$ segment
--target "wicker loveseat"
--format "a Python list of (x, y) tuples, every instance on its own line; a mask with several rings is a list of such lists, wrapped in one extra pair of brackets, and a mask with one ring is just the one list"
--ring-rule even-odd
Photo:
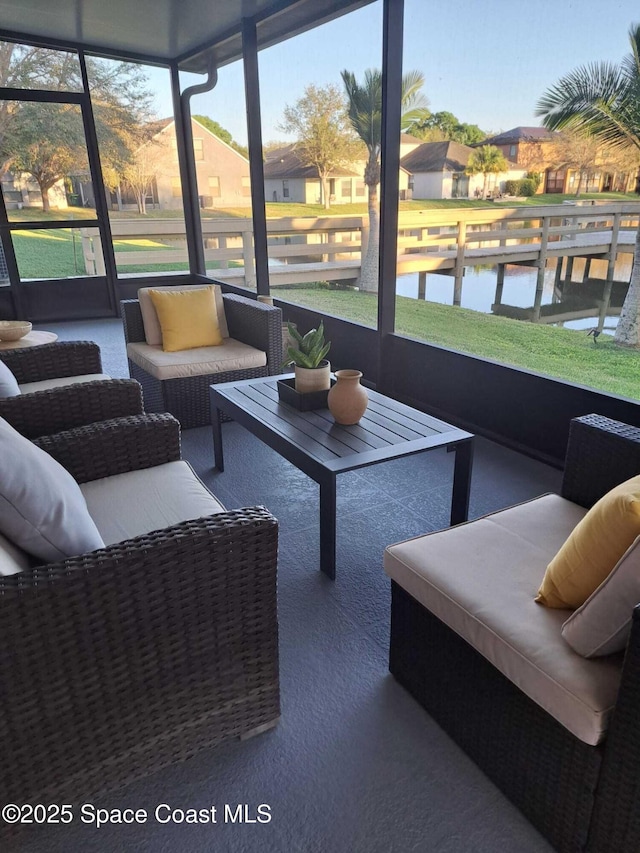
[[(150, 414), (120, 418), (70, 430), (33, 441), (71, 472), (79, 483), (106, 547), (78, 556), (0, 577), (0, 798), (2, 802), (69, 802), (121, 786), (230, 738), (247, 736), (272, 726), (279, 716), (278, 642), (276, 598), (277, 522), (263, 507), (226, 511), (180, 458), (179, 424), (170, 414)], [(143, 525), (141, 534), (116, 542), (118, 525)], [(135, 520), (142, 503), (145, 517)]]
[[(635, 853), (640, 849), (640, 607), (630, 602), (628, 612), (632, 625), (626, 651), (588, 659), (576, 653), (561, 635), (571, 611), (543, 608), (533, 600), (545, 571), (547, 554), (563, 542), (562, 528), (584, 516), (585, 511), (612, 488), (640, 473), (640, 430), (593, 414), (572, 421), (561, 496), (549, 495), (460, 526), (388, 547), (385, 553), (385, 569), (392, 579), (391, 672), (508, 796), (560, 852)], [(637, 552), (638, 539), (626, 554)], [(638, 560), (631, 556), (632, 573)]]
[[(160, 343), (147, 338), (140, 300), (127, 300), (120, 302), (127, 348), (130, 375), (142, 384), (146, 411), (167, 411), (175, 416), (184, 428), (210, 424), (209, 388), (211, 384), (278, 374), (282, 366), (282, 313), (279, 308), (232, 294), (219, 294), (219, 316), (222, 312), (227, 328), (223, 333), (224, 347), (204, 347), (172, 353), (163, 353)], [(179, 288), (164, 288), (171, 291)]]

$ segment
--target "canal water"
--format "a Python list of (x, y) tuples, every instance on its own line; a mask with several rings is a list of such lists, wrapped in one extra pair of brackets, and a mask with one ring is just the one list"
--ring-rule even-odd
[[(559, 325), (574, 329), (590, 329), (597, 326), (600, 304), (602, 299), (607, 266), (607, 261), (593, 259), (588, 278), (583, 281), (585, 270), (585, 259), (575, 258), (571, 282), (566, 281), (557, 289), (555, 285), (555, 263), (548, 262), (542, 299), (543, 313), (551, 320), (555, 313), (565, 318)], [(466, 267), (462, 287), (461, 306), (485, 313), (500, 313), (508, 316), (523, 317), (522, 309), (533, 308), (536, 287), (537, 269), (530, 267), (506, 265), (500, 308), (493, 310), (496, 297), (497, 268)], [(609, 312), (607, 310), (603, 333), (614, 334), (631, 273), (630, 258), (624, 256), (616, 262)], [(426, 280), (426, 300), (453, 306), (454, 290), (454, 276), (428, 273)], [(397, 295), (418, 299), (418, 273), (400, 276), (397, 280)]]

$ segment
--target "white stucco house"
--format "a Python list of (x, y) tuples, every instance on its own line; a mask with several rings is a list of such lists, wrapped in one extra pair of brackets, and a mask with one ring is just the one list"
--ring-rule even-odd
[[(473, 198), (482, 193), (484, 184), (484, 177), (481, 173), (469, 177), (464, 173), (474, 148), (452, 141), (423, 143), (401, 158), (401, 166), (411, 174), (412, 198), (424, 199)], [(491, 193), (503, 192), (506, 180), (525, 178), (526, 169), (508, 161), (508, 171), (498, 174), (488, 176), (486, 190)]]
[[(293, 143), (268, 152), (264, 161), (265, 196), (266, 202), (297, 202), (311, 204), (322, 204), (321, 184), (316, 167), (305, 164), (296, 150), (296, 144)], [(367, 197), (364, 179), (365, 160), (355, 162), (346, 167), (337, 169), (328, 177), (331, 206), (365, 201)], [(408, 170), (401, 167), (399, 178), (399, 193), (401, 199), (411, 198), (411, 176)], [(420, 140), (407, 134), (402, 134), (400, 149), (401, 157), (406, 155), (421, 145)]]

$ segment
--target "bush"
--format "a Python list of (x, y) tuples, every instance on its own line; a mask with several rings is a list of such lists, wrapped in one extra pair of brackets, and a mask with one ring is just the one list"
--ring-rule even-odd
[(525, 178), (518, 182), (519, 184), (519, 190), (518, 195), (526, 197), (530, 197), (535, 195), (536, 189), (535, 181), (530, 178)]
[(535, 195), (537, 187), (535, 179), (527, 177), (519, 180), (509, 180), (505, 181), (505, 194), (509, 196), (516, 196), (529, 197)]
[(526, 178), (532, 180), (534, 183), (536, 193), (542, 181), (542, 173), (538, 172), (529, 172), (526, 174)]

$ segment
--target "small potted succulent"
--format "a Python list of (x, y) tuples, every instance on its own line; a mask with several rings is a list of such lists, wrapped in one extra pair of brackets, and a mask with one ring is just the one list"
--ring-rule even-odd
[(325, 358), (331, 346), (330, 342), (325, 342), (323, 322), (321, 321), (317, 329), (312, 329), (303, 336), (298, 331), (295, 325), (288, 323), (288, 331), (296, 346), (287, 347), (286, 361), (287, 365), (293, 364), (295, 375), (295, 390), (299, 393), (308, 393), (320, 391), (328, 391), (331, 385), (330, 376), (331, 367), (329, 361)]

